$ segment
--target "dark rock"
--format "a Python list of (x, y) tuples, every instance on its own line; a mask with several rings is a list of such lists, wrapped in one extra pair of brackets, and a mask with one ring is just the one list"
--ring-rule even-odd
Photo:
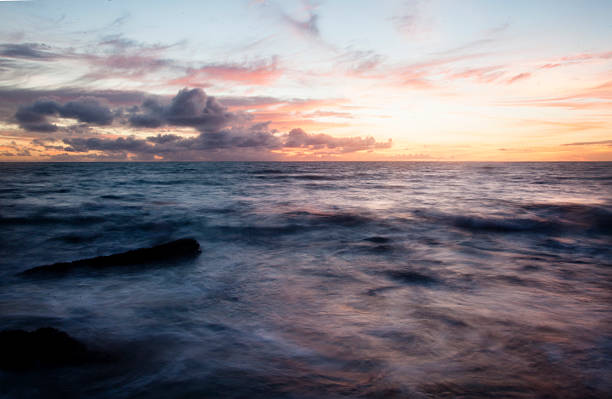
[(199, 243), (194, 239), (187, 238), (178, 240), (148, 248), (143, 248), (106, 256), (102, 256), (69, 262), (64, 262), (35, 267), (20, 273), (22, 275), (43, 275), (47, 274), (56, 275), (60, 275), (79, 268), (102, 269), (117, 266), (140, 265), (154, 264), (161, 261), (191, 257), (197, 256), (201, 252)]
[(8, 330), (0, 331), (0, 369), (14, 371), (19, 371), (40, 368), (73, 365), (81, 364), (93, 358), (93, 354), (88, 351), (85, 345), (70, 336), (64, 332), (50, 327), (46, 327), (30, 332), (22, 330)]

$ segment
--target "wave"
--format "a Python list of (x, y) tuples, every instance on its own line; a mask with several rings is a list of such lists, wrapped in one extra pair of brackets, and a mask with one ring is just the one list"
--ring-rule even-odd
[(516, 216), (512, 215), (499, 216), (495, 215), (471, 214), (457, 215), (419, 209), (414, 212), (415, 216), (434, 222), (453, 226), (464, 230), (473, 231), (509, 233), (516, 232), (526, 232), (543, 233), (555, 231), (562, 232), (581, 232), (605, 234), (612, 234), (612, 211), (602, 206), (578, 204), (530, 204), (517, 207), (515, 211)]
[(423, 274), (415, 271), (409, 270), (391, 270), (386, 273), (388, 277), (395, 281), (405, 284), (416, 285), (429, 285), (439, 283), (439, 280), (429, 275)]
[[(610, 392), (611, 344), (606, 329), (612, 278), (609, 238), (612, 206), (608, 182), (568, 180), (554, 184), (556, 173), (582, 177), (609, 175), (610, 164), (551, 165), (501, 164), (476, 170), (473, 164), (390, 163), (386, 164), (174, 163), (136, 164), (8, 165), (0, 174), (8, 191), (0, 191), (0, 304), (0, 326), (31, 331), (49, 324), (114, 357), (112, 364), (19, 375), (0, 373), (0, 391), (10, 396), (32, 396), (34, 389), (65, 386), (66, 397), (105, 397), (112, 390), (115, 397), (216, 397), (489, 397), (494, 396), (557, 397), (604, 397)], [(163, 261), (163, 267), (141, 268), (125, 273), (80, 271), (63, 279), (23, 279), (14, 275), (28, 267), (78, 259), (89, 259), (175, 240), (192, 236), (202, 244), (202, 255), (183, 264), (174, 260)], [(557, 198), (578, 198), (571, 203), (542, 203)], [(48, 168), (50, 177), (36, 177), (35, 168)], [(50, 193), (63, 186), (72, 189), (69, 193)], [(48, 187), (49, 195), (29, 190)], [(157, 185), (171, 180), (179, 186)], [(536, 185), (535, 180), (554, 182)]]
[(368, 237), (363, 240), (378, 244), (385, 244), (390, 242), (391, 240), (390, 238), (381, 236), (371, 236), (373, 237)]
[(554, 227), (550, 222), (526, 218), (498, 218), (492, 217), (490, 218), (474, 216), (451, 216), (450, 218), (451, 222), (454, 226), (468, 230), (477, 231), (510, 232), (535, 231), (547, 231)]
[(86, 225), (104, 222), (107, 218), (102, 216), (84, 215), (63, 216), (35, 215), (29, 216), (0, 216), (0, 225), (44, 225), (55, 224), (78, 225)]
[(284, 172), (285, 173), (276, 173), (276, 171), (269, 171), (271, 172), (259, 173), (253, 173), (257, 179), (276, 180), (280, 180), (285, 181), (289, 180), (304, 181), (333, 181), (344, 180), (348, 177), (343, 176), (320, 174), (292, 174)]
[(430, 212), (421, 210), (417, 210), (413, 213), (418, 217), (425, 219), (431, 222), (452, 226), (470, 231), (497, 232), (503, 233), (537, 231), (548, 231), (553, 227), (548, 221), (530, 218), (485, 216), (475, 215), (457, 215), (434, 212)]
[(314, 213), (303, 211), (296, 211), (283, 214), (282, 223), (265, 225), (247, 224), (234, 226), (228, 225), (222, 225), (210, 226), (206, 229), (216, 232), (212, 236), (216, 238), (232, 238), (239, 237), (249, 239), (256, 239), (259, 237), (275, 237), (309, 231), (315, 229), (334, 227), (355, 227), (364, 225), (373, 221), (371, 218), (355, 214), (347, 213)]
[(273, 175), (282, 174), (286, 174), (286, 170), (265, 168), (267, 169), (261, 169), (250, 172), (250, 174), (256, 174), (254, 175), (261, 174), (275, 174)]
[(523, 208), (549, 220), (561, 226), (581, 228), (600, 233), (608, 234), (612, 234), (612, 210), (603, 206), (569, 203), (562, 204), (532, 204), (524, 206)]
[(373, 222), (375, 219), (367, 215), (347, 212), (337, 212), (333, 213), (300, 211), (295, 211), (283, 214), (290, 220), (296, 222), (301, 222), (308, 225), (333, 225), (347, 227), (352, 227), (367, 224)]
[(247, 241), (258, 240), (261, 238), (273, 238), (285, 235), (297, 233), (304, 230), (305, 226), (295, 225), (261, 226), (251, 226), (247, 225), (243, 226), (224, 226), (222, 225), (209, 228), (209, 234), (208, 239), (214, 241), (218, 240), (237, 239), (242, 239)]

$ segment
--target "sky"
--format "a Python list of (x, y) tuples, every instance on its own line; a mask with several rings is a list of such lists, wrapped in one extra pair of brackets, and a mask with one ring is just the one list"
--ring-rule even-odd
[(387, 161), (612, 161), (612, 1), (580, 1), (292, 0), (160, 1), (116, 0), (67, 1), (33, 0), (29, 1), (0, 1), (0, 161), (175, 161), (180, 160)]

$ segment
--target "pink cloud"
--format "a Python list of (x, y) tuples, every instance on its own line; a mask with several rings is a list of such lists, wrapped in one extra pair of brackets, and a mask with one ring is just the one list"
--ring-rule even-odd
[(507, 82), (508, 84), (512, 84), (520, 80), (523, 80), (528, 78), (531, 77), (531, 73), (520, 73), (510, 78)]
[(282, 129), (289, 129), (296, 126), (317, 130), (334, 127), (350, 126), (350, 124), (341, 122), (321, 121), (316, 118), (333, 116), (349, 119), (353, 116), (349, 113), (339, 112), (335, 111), (338, 107), (342, 108), (346, 101), (341, 99), (295, 99), (287, 101), (279, 101), (275, 103), (268, 103), (256, 108), (249, 107), (253, 111), (249, 113), (253, 118), (253, 122), (270, 122), (275, 128)]
[(505, 73), (501, 70), (502, 66), (491, 66), (487, 67), (466, 69), (455, 73), (450, 76), (450, 78), (455, 79), (473, 79), (485, 83), (489, 83), (494, 81), (501, 77)]
[(549, 69), (581, 63), (594, 60), (603, 60), (612, 59), (612, 51), (606, 51), (608, 52), (590, 53), (584, 53), (568, 56), (562, 57), (544, 64), (539, 67), (541, 69)]
[(230, 64), (218, 64), (208, 65), (195, 69), (189, 69), (184, 76), (169, 81), (167, 84), (181, 86), (200, 86), (205, 85), (210, 81), (226, 81), (240, 83), (248, 85), (260, 86), (268, 84), (276, 80), (283, 75), (283, 70), (278, 68), (278, 64), (275, 58), (268, 62), (260, 62), (252, 65)]
[(596, 86), (576, 91), (567, 95), (563, 96), (520, 101), (513, 103), (513, 105), (526, 106), (557, 107), (573, 109), (612, 109), (612, 79)]

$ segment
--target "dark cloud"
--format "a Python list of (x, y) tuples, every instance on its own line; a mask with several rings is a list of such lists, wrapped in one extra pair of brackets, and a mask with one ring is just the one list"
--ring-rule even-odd
[(58, 113), (62, 109), (61, 105), (53, 101), (45, 100), (39, 100), (30, 106), (21, 108), (18, 112), (20, 115), (22, 112), (36, 114), (44, 116), (45, 115), (52, 115)]
[(246, 148), (277, 149), (282, 147), (282, 142), (274, 133), (265, 128), (262, 128), (261, 125), (254, 125), (247, 129), (228, 129), (217, 132), (202, 133), (196, 140), (196, 149), (203, 150), (212, 150), (238, 148)]
[(66, 103), (59, 111), (60, 116), (67, 118), (72, 118), (84, 122), (100, 125), (107, 125), (112, 123), (113, 115), (108, 107), (101, 105), (95, 98), (83, 98), (79, 100)]
[(231, 107), (257, 107), (277, 104), (286, 101), (279, 98), (267, 96), (253, 96), (249, 97), (221, 97), (220, 100), (224, 104)]
[[(31, 111), (28, 106), (21, 106), (17, 104), (34, 104), (46, 101), (57, 103), (51, 108), (59, 110), (58, 105), (78, 101), (83, 98), (94, 99), (103, 104), (111, 104), (115, 110), (140, 104), (145, 97), (144, 93), (136, 91), (101, 90), (88, 91), (75, 89), (37, 90), (10, 88), (2, 88), (0, 92), (0, 120), (7, 121), (16, 119), (22, 128), (30, 132), (54, 132), (58, 129), (47, 116), (52, 118), (53, 114), (41, 113), (40, 105)], [(72, 106), (67, 110), (74, 114), (74, 108), (79, 108)], [(18, 117), (15, 112), (20, 113)]]
[(391, 140), (384, 142), (378, 142), (371, 136), (366, 138), (356, 137), (337, 138), (326, 134), (311, 134), (307, 133), (303, 130), (298, 128), (290, 131), (286, 136), (284, 147), (294, 148), (329, 149), (336, 149), (343, 153), (353, 152), (367, 150), (381, 149), (390, 148), (392, 144)]
[(16, 58), (38, 60), (49, 60), (55, 58), (57, 55), (51, 52), (49, 46), (47, 45), (35, 43), (23, 43), (21, 44), (0, 44), (0, 56), (12, 58)]
[(106, 102), (115, 106), (137, 105), (142, 103), (147, 93), (136, 91), (108, 90), (87, 90), (71, 89), (39, 90), (12, 88), (2, 88), (0, 91), (0, 103), (5, 106), (12, 105), (16, 103), (24, 103), (33, 102), (41, 98), (48, 98), (63, 103), (85, 97), (90, 98), (94, 98), (99, 101)]
[(55, 141), (53, 138), (49, 137), (47, 138), (39, 138), (31, 140), (30, 144), (34, 146), (38, 146), (47, 149), (64, 151), (65, 147), (64, 145), (59, 145), (49, 144), (51, 141), (51, 143)]
[(66, 161), (71, 162), (91, 162), (120, 161), (130, 161), (126, 153), (121, 152), (121, 153), (102, 154), (94, 153), (80, 154), (64, 153), (51, 156), (49, 158), (50, 161), (58, 161), (62, 162)]
[(164, 144), (174, 142), (181, 140), (182, 140), (181, 136), (180, 136), (173, 134), (163, 134), (165, 135), (158, 134), (157, 136), (153, 136), (147, 137), (147, 141), (157, 144)]
[[(63, 103), (53, 98), (42, 98), (18, 109), (14, 117), (24, 130), (56, 134), (36, 137), (31, 144), (65, 152), (70, 159), (99, 159), (112, 159), (151, 160), (155, 159), (174, 160), (268, 160), (282, 158), (282, 154), (275, 150), (289, 149), (320, 152), (330, 155), (389, 148), (392, 141), (378, 142), (372, 137), (336, 137), (326, 134), (310, 134), (301, 129), (296, 129), (283, 133), (271, 128), (270, 122), (252, 123), (250, 115), (240, 112), (231, 112), (221, 103), (200, 89), (182, 89), (174, 98), (152, 97), (141, 101), (139, 105), (110, 108), (105, 105), (107, 96), (83, 96)], [(198, 133), (187, 137), (175, 134), (155, 134), (143, 139), (134, 136), (114, 138), (99, 137), (91, 126), (109, 125), (116, 120), (136, 128), (183, 127), (193, 127)], [(52, 122), (54, 117), (70, 118), (80, 122), (60, 129)], [(276, 102), (275, 98), (255, 97), (242, 102), (238, 99), (233, 100), (235, 104), (261, 103)], [(134, 93), (124, 96), (117, 93), (110, 93), (123, 102), (136, 100), (140, 95)], [(295, 98), (291, 103), (301, 103)]]
[[(60, 92), (43, 92), (50, 94), (54, 99), (40, 99), (29, 105), (19, 107), (14, 116), (22, 128), (29, 131), (52, 132), (57, 130), (57, 126), (50, 121), (50, 117), (58, 116), (96, 125), (108, 125), (112, 123), (116, 114), (122, 113), (120, 109), (113, 111), (102, 103), (132, 104), (141, 99), (140, 106), (133, 106), (124, 111), (128, 114), (127, 122), (133, 127), (150, 128), (157, 128), (163, 126), (187, 126), (192, 127), (202, 132), (216, 132), (232, 123), (239, 123), (248, 121), (249, 117), (245, 114), (240, 114), (231, 112), (213, 97), (209, 96), (201, 89), (182, 89), (169, 103), (158, 97), (153, 97), (142, 100), (144, 96), (141, 92), (117, 92), (109, 91), (92, 93), (93, 95), (79, 97), (62, 104), (54, 98), (69, 99), (81, 93), (72, 91)], [(16, 90), (7, 90), (5, 99), (6, 106), (19, 100), (34, 97), (29, 93)]]
[(154, 99), (149, 99), (143, 103), (138, 112), (131, 115), (128, 122), (134, 127), (155, 128), (166, 125), (177, 126), (191, 126), (202, 132), (215, 132), (234, 121), (247, 118), (231, 112), (213, 97), (207, 96), (203, 89), (183, 89), (172, 99), (169, 105), (165, 105)]
[(59, 129), (56, 125), (49, 123), (45, 120), (41, 122), (20, 122), (20, 127), (25, 130), (33, 132), (50, 133), (55, 132)]
[(130, 153), (141, 159), (153, 159), (156, 155), (168, 160), (242, 159), (243, 155), (247, 154), (253, 159), (269, 159), (275, 155), (269, 151), (285, 148), (299, 148), (313, 150), (328, 150), (328, 153), (346, 153), (388, 148), (391, 146), (391, 140), (384, 142), (378, 142), (372, 137), (363, 138), (359, 137), (335, 138), (326, 134), (310, 134), (300, 129), (294, 129), (286, 134), (279, 134), (275, 131), (268, 128), (268, 124), (254, 124), (247, 128), (229, 128), (213, 132), (203, 132), (194, 137), (183, 137), (172, 134), (160, 134), (142, 139), (133, 137), (112, 139), (98, 138), (74, 138), (62, 140), (68, 146), (63, 149), (72, 153), (76, 152), (83, 153), (91, 151), (99, 151), (107, 154)]
[(31, 105), (20, 107), (16, 113), (15, 116), (21, 127), (26, 130), (40, 132), (53, 132), (57, 130), (57, 126), (49, 123), (47, 117), (58, 113), (60, 106), (58, 103), (52, 101), (40, 100)]
[(195, 137), (185, 138), (177, 135), (171, 134), (152, 136), (147, 138), (148, 142), (155, 144), (155, 146), (149, 149), (160, 155), (179, 152), (187, 150), (192, 151), (211, 151), (226, 150), (246, 148), (253, 148), (263, 150), (279, 149), (283, 147), (283, 142), (281, 138), (277, 136), (275, 131), (269, 129), (267, 124), (256, 124), (246, 127), (227, 128), (222, 130), (203, 132)]
[(63, 142), (69, 146), (64, 149), (69, 152), (86, 152), (92, 150), (114, 152), (121, 152), (125, 151), (130, 152), (150, 152), (152, 148), (152, 145), (143, 140), (131, 136), (126, 138), (121, 137), (116, 139), (88, 138), (80, 138), (64, 139)]
[(48, 121), (48, 117), (53, 116), (75, 119), (81, 122), (90, 123), (97, 125), (108, 125), (112, 123), (113, 119), (113, 114), (109, 108), (99, 103), (97, 99), (89, 97), (85, 97), (67, 103), (63, 105), (55, 101), (49, 100), (39, 100), (30, 105), (20, 107), (15, 114), (15, 117), (21, 127), (26, 130), (41, 132), (52, 132), (57, 130), (57, 126)]
[(129, 118), (129, 122), (131, 126), (137, 127), (150, 128), (155, 128), (160, 127), (164, 125), (164, 121), (160, 115), (150, 113), (148, 114), (137, 114), (133, 115)]

